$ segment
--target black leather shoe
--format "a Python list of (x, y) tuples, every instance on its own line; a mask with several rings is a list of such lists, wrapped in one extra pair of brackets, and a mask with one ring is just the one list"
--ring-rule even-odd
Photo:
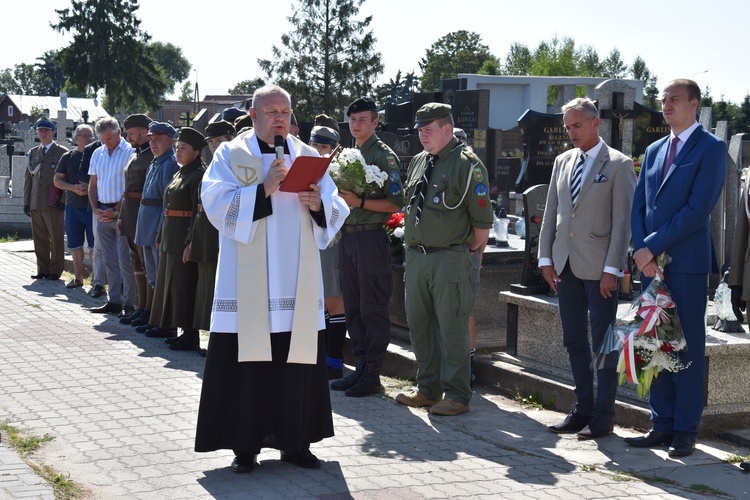
[(236, 473), (248, 473), (252, 472), (256, 463), (257, 455), (244, 455), (235, 457), (231, 464), (232, 470)]
[(586, 440), (599, 438), (607, 436), (613, 433), (613, 428), (604, 426), (600, 427), (595, 426), (587, 425), (584, 429), (577, 433), (578, 439), (582, 440)]
[(168, 346), (170, 350), (181, 351), (198, 351), (200, 348), (200, 343), (198, 339), (183, 338), (175, 342), (169, 344)]
[(145, 336), (153, 338), (169, 338), (177, 336), (177, 328), (168, 328), (164, 329), (157, 326), (145, 332)]
[(165, 340), (165, 344), (170, 345), (176, 342), (183, 340), (183, 335), (180, 335), (176, 337), (166, 338)]
[(695, 448), (695, 439), (691, 436), (683, 432), (675, 433), (668, 451), (668, 455), (671, 457), (683, 457), (690, 456), (693, 452)]
[(118, 316), (121, 320), (123, 318), (132, 316), (136, 311), (134, 306), (126, 305), (123, 309)]
[(322, 467), (319, 459), (314, 455), (308, 449), (301, 452), (291, 453), (281, 451), (280, 458), (281, 461), (288, 462), (303, 468), (313, 469)]
[(562, 434), (577, 433), (583, 430), (587, 426), (591, 419), (591, 417), (582, 415), (578, 413), (573, 409), (560, 424), (553, 425), (548, 427), (549, 431), (558, 434)]
[(94, 285), (90, 291), (89, 290), (89, 295), (93, 298), (99, 298), (105, 296), (105, 290), (103, 286), (101, 285)]
[(49, 274), (51, 275), (47, 275), (45, 279), (52, 281), (55, 281), (60, 279), (60, 275), (56, 274)]
[(35, 275), (31, 275), (31, 279), (37, 280), (42, 279), (46, 279), (49, 275), (41, 273), (39, 273)]
[(132, 324), (132, 321), (139, 318), (143, 312), (143, 310), (138, 309), (140, 310), (135, 310), (130, 314), (125, 315), (124, 313), (120, 319), (120, 323), (123, 324), (128, 325)]
[(739, 466), (743, 471), (750, 471), (750, 462), (741, 462)]
[(131, 326), (138, 327), (149, 324), (150, 314), (150, 310), (143, 310), (138, 318), (132, 318), (131, 323), (130, 321)]
[(157, 325), (148, 324), (148, 323), (144, 325), (140, 325), (135, 328), (136, 333), (145, 333), (150, 330), (157, 327), (155, 326)]
[(648, 448), (660, 446), (670, 445), (672, 441), (673, 435), (653, 430), (651, 430), (643, 436), (623, 438), (628, 445), (638, 448)]
[(121, 305), (110, 302), (107, 302), (102, 306), (94, 308), (88, 310), (93, 313), (106, 314), (110, 313), (113, 314), (119, 314), (122, 309)]

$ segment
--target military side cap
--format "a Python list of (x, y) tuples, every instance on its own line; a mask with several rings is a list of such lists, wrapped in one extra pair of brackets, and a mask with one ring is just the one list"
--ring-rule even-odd
[(340, 130), (338, 122), (334, 119), (325, 114), (320, 114), (315, 117), (314, 125), (327, 127), (334, 130), (338, 132)]
[(377, 107), (375, 101), (368, 97), (361, 97), (352, 102), (347, 109), (346, 114), (347, 118), (351, 113), (357, 113), (365, 111), (377, 111)]
[(206, 139), (209, 139), (226, 135), (235, 135), (235, 130), (234, 126), (230, 123), (224, 120), (222, 120), (209, 123), (205, 130)]
[(181, 127), (178, 134), (177, 141), (184, 142), (190, 145), (196, 150), (201, 150), (207, 143), (205, 137), (197, 130), (193, 128), (189, 127)]
[(148, 135), (158, 135), (156, 134), (167, 135), (174, 139), (177, 137), (177, 132), (175, 128), (169, 123), (152, 121), (148, 128)]
[(229, 122), (230, 123), (234, 123), (237, 118), (248, 114), (244, 110), (234, 107), (230, 107), (223, 110), (221, 119)]
[(339, 133), (335, 130), (331, 128), (324, 126), (314, 126), (311, 132), (310, 141), (320, 144), (334, 144), (340, 142), (340, 137)]
[(46, 129), (55, 130), (57, 128), (55, 124), (49, 120), (45, 118), (41, 118), (36, 122), (35, 127), (36, 130), (42, 129)]
[(424, 105), (416, 112), (415, 128), (418, 129), (427, 125), (438, 119), (450, 115), (451, 111), (451, 106), (447, 104), (432, 102)]
[(149, 126), (153, 120), (145, 114), (132, 114), (125, 119), (123, 123), (123, 128), (126, 130), (133, 127), (149, 128)]
[(253, 123), (251, 118), (248, 114), (237, 118), (234, 122), (234, 129), (238, 132), (244, 128), (253, 128)]

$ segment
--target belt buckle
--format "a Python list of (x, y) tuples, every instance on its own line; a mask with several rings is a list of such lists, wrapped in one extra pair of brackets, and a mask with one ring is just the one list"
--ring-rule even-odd
[(416, 247), (417, 251), (425, 255), (428, 253), (426, 249), (423, 245), (416, 245)]

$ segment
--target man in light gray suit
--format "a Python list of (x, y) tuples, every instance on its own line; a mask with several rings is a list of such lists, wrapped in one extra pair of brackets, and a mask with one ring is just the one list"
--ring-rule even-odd
[[(554, 163), (539, 240), (539, 265), (548, 284), (558, 293), (564, 345), (568, 353), (575, 386), (576, 403), (564, 421), (548, 428), (553, 433), (577, 433), (580, 439), (589, 439), (606, 436), (612, 432), (617, 381), (616, 367), (617, 355), (611, 353), (597, 373), (598, 389), (594, 395), (592, 361), (592, 343), (595, 350), (600, 348), (608, 328), (616, 316), (618, 277), (625, 267), (630, 235), (630, 215), (636, 181), (632, 160), (606, 145), (598, 135), (599, 120), (598, 111), (591, 100), (578, 98), (563, 106), (563, 122), (574, 148), (558, 156)], [(590, 318), (593, 343), (589, 342), (588, 327)]]

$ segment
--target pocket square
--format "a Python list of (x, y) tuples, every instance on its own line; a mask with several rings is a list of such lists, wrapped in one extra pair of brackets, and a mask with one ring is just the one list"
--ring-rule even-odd
[(596, 183), (600, 183), (607, 182), (608, 180), (608, 178), (604, 175), (600, 173), (595, 176), (594, 182)]

